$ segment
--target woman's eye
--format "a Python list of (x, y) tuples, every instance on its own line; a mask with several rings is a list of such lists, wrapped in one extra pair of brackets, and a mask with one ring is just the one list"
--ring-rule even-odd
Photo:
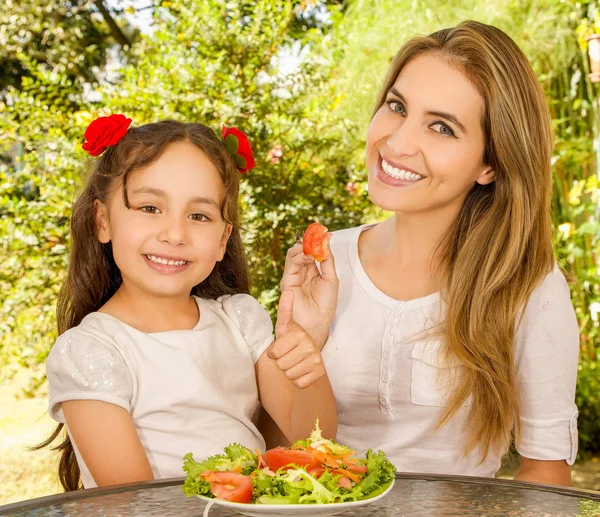
[(402, 102), (395, 100), (388, 100), (387, 103), (389, 107), (393, 112), (401, 114), (405, 114), (406, 110), (405, 107)]
[(192, 214), (189, 216), (192, 220), (199, 221), (207, 221), (209, 220), (208, 217), (203, 214), (199, 213), (194, 213), (196, 214)]
[(160, 213), (160, 211), (156, 207), (148, 205), (149, 206), (144, 206), (140, 207), (140, 210), (145, 213), (154, 214)]
[(451, 136), (455, 136), (454, 132), (449, 126), (444, 123), (440, 122), (437, 122), (431, 126), (433, 129), (441, 134)]

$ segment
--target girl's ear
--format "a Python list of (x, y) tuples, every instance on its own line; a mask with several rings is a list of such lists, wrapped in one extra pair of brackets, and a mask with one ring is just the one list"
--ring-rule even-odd
[(96, 220), (97, 237), (99, 242), (105, 244), (111, 241), (110, 233), (110, 227), (108, 213), (108, 209), (104, 203), (99, 200), (95, 200), (94, 205)]
[(493, 168), (488, 166), (483, 169), (480, 175), (476, 178), (476, 182), (481, 185), (487, 185), (493, 182), (495, 178), (495, 170), (493, 170)]
[(219, 255), (220, 255), (217, 261), (221, 261), (223, 259), (226, 249), (227, 243), (232, 231), (233, 226), (229, 223), (227, 223), (224, 230), (221, 240), (219, 244)]

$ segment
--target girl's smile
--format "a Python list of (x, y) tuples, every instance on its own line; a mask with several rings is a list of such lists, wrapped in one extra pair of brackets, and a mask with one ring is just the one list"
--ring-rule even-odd
[(166, 274), (178, 273), (184, 271), (189, 265), (191, 262), (180, 258), (175, 258), (156, 255), (145, 254), (143, 255), (147, 262), (149, 267), (155, 271)]

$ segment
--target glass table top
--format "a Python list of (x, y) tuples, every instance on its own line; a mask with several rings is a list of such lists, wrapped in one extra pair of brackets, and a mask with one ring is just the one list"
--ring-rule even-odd
[[(398, 474), (395, 485), (390, 493), (380, 500), (366, 506), (345, 511), (339, 515), (347, 517), (385, 516), (420, 517), (497, 517), (600, 517), (600, 493), (595, 492), (504, 480), (438, 475)], [(114, 487), (85, 490), (30, 500), (0, 507), (0, 515), (14, 517), (91, 517), (202, 517), (206, 503), (198, 498), (188, 498), (181, 491), (183, 477)], [(215, 505), (210, 510), (210, 517), (232, 517), (239, 514)]]

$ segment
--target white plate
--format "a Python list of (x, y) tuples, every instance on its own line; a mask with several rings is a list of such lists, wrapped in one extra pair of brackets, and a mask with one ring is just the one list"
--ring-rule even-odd
[(197, 497), (209, 502), (204, 513), (204, 517), (208, 517), (208, 512), (213, 504), (221, 506), (235, 511), (240, 514), (252, 517), (261, 517), (265, 516), (276, 517), (302, 517), (306, 516), (315, 517), (327, 517), (335, 515), (350, 509), (356, 508), (370, 504), (384, 497), (394, 486), (395, 480), (392, 480), (391, 485), (382, 493), (372, 498), (356, 501), (352, 501), (339, 503), (319, 504), (283, 504), (279, 505), (265, 504), (252, 504), (236, 503), (220, 499), (216, 499), (198, 495)]

